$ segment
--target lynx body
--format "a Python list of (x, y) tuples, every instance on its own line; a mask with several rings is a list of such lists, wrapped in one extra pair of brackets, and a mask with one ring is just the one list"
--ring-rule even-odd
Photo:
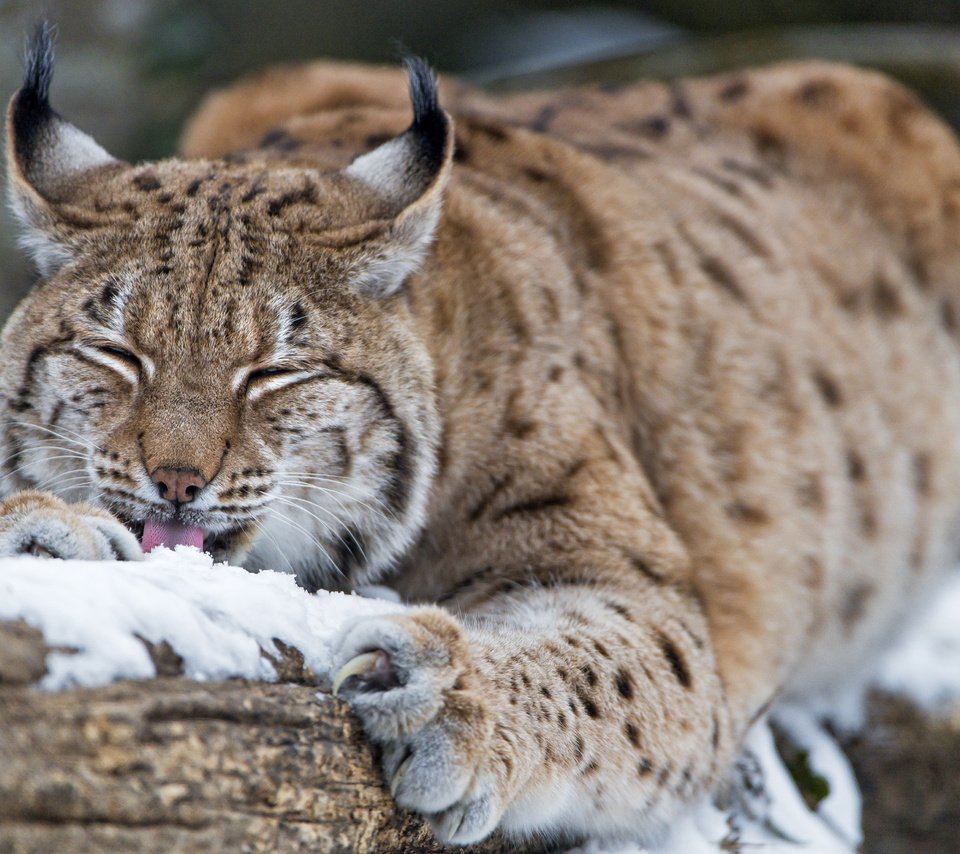
[(50, 110), (48, 38), (41, 32), (7, 119), (10, 188), (42, 277), (4, 329), (0, 381), (6, 493), (0, 512), (0, 550), (11, 553), (136, 559), (135, 533), (184, 530), (233, 563), (295, 571), (304, 586), (355, 586), (384, 578), (419, 608), (403, 616), (359, 621), (341, 638), (336, 684), (383, 750), (386, 779), (399, 803), (428, 816), (442, 840), (469, 843), (493, 831), (651, 839), (690, 802), (723, 782), (746, 728), (781, 697), (825, 697), (857, 680), (958, 553), (960, 502), (960, 151), (951, 133), (902, 88), (877, 74), (824, 64), (789, 65), (706, 79), (491, 98), (452, 82), (437, 90), (425, 66), (410, 64), (413, 124), (401, 72), (324, 64), (270, 71), (210, 97), (187, 128), (182, 159), (128, 166)]

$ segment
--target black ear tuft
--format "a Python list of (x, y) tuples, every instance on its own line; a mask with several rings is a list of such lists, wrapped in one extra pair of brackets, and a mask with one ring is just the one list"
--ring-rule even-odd
[(15, 98), (11, 116), (16, 150), (21, 156), (29, 154), (39, 134), (54, 114), (49, 104), (49, 90), (53, 73), (54, 57), (53, 39), (55, 27), (44, 19), (38, 22), (26, 51), (23, 83)]
[(27, 47), (25, 58), (25, 69), (22, 87), (23, 92), (41, 104), (49, 104), (49, 89), (53, 73), (54, 59), (54, 27), (48, 20), (42, 19), (37, 23), (32, 37)]
[(436, 76), (425, 61), (418, 57), (411, 56), (404, 59), (404, 65), (408, 76), (410, 97), (415, 117), (410, 127), (411, 134), (419, 140), (421, 156), (428, 161), (432, 169), (440, 166), (443, 160), (448, 129), (448, 118), (439, 105)]

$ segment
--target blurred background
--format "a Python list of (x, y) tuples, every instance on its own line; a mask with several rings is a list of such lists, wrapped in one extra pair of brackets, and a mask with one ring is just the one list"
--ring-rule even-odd
[[(395, 62), (402, 47), (427, 57), (440, 71), (459, 74), (488, 87), (502, 89), (694, 74), (791, 57), (825, 57), (881, 68), (912, 86), (955, 126), (960, 126), (960, 0), (650, 0), (646, 2), (511, 0), (151, 0), (0, 0), (0, 90), (5, 98), (18, 86), (24, 37), (42, 12), (59, 24), (58, 58), (53, 97), (55, 106), (117, 156), (133, 161), (173, 155), (182, 122), (206, 90), (265, 64), (324, 56), (381, 63)], [(4, 318), (28, 286), (30, 273), (15, 248), (16, 234), (6, 209), (0, 215), (0, 319)]]

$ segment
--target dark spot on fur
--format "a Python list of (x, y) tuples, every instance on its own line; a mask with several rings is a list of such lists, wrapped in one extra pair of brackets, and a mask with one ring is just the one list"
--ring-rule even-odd
[(817, 370), (813, 372), (812, 378), (824, 402), (831, 408), (835, 408), (841, 405), (843, 401), (841, 390), (836, 380), (822, 370)]
[(581, 672), (590, 687), (594, 687), (597, 683), (597, 674), (590, 665), (583, 665), (581, 668)]
[(577, 697), (589, 717), (595, 719), (599, 717), (599, 710), (594, 700), (586, 691), (582, 686), (578, 686), (576, 690)]
[(279, 151), (286, 152), (294, 151), (302, 145), (301, 141), (295, 138), (287, 131), (281, 128), (274, 128), (266, 133), (260, 140), (258, 147), (263, 148), (271, 147)]
[(536, 183), (543, 183), (550, 180), (550, 176), (540, 168), (524, 166), (521, 171), (527, 178)]
[(941, 323), (948, 332), (955, 333), (957, 329), (957, 321), (955, 309), (953, 305), (946, 297), (940, 300), (940, 315)]
[(685, 121), (693, 118), (693, 112), (686, 94), (683, 84), (678, 81), (674, 81), (669, 85), (670, 97), (670, 112), (677, 118)]
[(555, 105), (547, 104), (540, 109), (530, 126), (533, 131), (544, 133), (549, 130), (550, 125), (559, 110)]
[(782, 138), (767, 129), (759, 129), (754, 132), (753, 139), (757, 152), (762, 157), (773, 167), (782, 171), (785, 167), (786, 157), (786, 146)]
[(656, 115), (637, 120), (617, 123), (617, 128), (628, 133), (635, 133), (653, 140), (660, 140), (668, 134), (670, 129), (670, 122), (667, 117)]
[(300, 189), (286, 193), (270, 201), (267, 207), (267, 213), (271, 216), (276, 216), (282, 212), (286, 207), (297, 204), (316, 204), (316, 188), (312, 183), (308, 183)]
[(512, 391), (507, 400), (503, 429), (509, 434), (521, 439), (524, 438), (536, 429), (536, 422), (531, 419), (528, 412), (522, 405), (522, 390), (518, 388)]
[(859, 452), (854, 449), (848, 449), (846, 455), (848, 476), (855, 481), (862, 481), (866, 474), (866, 467), (863, 459)]
[(606, 647), (599, 641), (594, 639), (592, 642), (594, 647), (599, 655), (605, 658), (610, 658), (610, 655)]
[(633, 622), (632, 616), (629, 610), (619, 603), (609, 600), (603, 600), (603, 605), (628, 622)]
[(469, 123), (469, 126), (479, 133), (495, 141), (504, 141), (508, 138), (508, 134), (507, 130), (494, 124), (474, 120)]
[(648, 758), (645, 757), (640, 759), (638, 766), (638, 775), (641, 777), (649, 776), (653, 770), (653, 766), (651, 762)]
[(639, 747), (639, 733), (637, 728), (632, 722), (626, 722), (624, 725), (624, 734), (633, 747)]
[(630, 565), (634, 569), (649, 580), (657, 584), (662, 583), (664, 578), (661, 573), (653, 569), (649, 562), (640, 556), (628, 554), (627, 558)]
[(916, 492), (922, 496), (929, 496), (931, 488), (931, 474), (932, 468), (930, 456), (924, 452), (918, 452), (914, 454), (912, 462), (914, 485)]
[(621, 696), (628, 700), (632, 698), (634, 693), (632, 680), (629, 674), (621, 668), (616, 675), (616, 687)]
[(837, 94), (836, 85), (831, 80), (812, 80), (803, 84), (796, 92), (796, 97), (799, 102), (809, 107), (820, 108), (830, 105), (835, 99)]
[(845, 595), (841, 611), (841, 621), (846, 631), (850, 632), (864, 615), (868, 601), (876, 594), (876, 587), (870, 582), (859, 582), (849, 589)]
[(728, 517), (736, 521), (752, 524), (763, 524), (769, 522), (770, 516), (764, 509), (740, 500), (736, 500), (725, 505), (724, 510)]
[(161, 183), (155, 175), (151, 173), (143, 173), (133, 177), (133, 184), (139, 189), (143, 191), (154, 191), (160, 189)]
[(679, 683), (685, 688), (690, 689), (692, 682), (691, 675), (684, 659), (676, 646), (672, 640), (662, 633), (658, 633), (657, 640), (663, 654), (666, 659)]
[(746, 79), (739, 77), (728, 82), (718, 91), (717, 96), (722, 102), (731, 103), (740, 100), (749, 92), (749, 85)]
[(883, 277), (879, 276), (874, 283), (872, 292), (874, 309), (879, 316), (884, 319), (890, 319), (903, 313), (903, 306), (900, 295), (894, 286)]
[(747, 298), (733, 272), (727, 266), (724, 262), (717, 258), (710, 256), (702, 256), (700, 260), (700, 267), (706, 276), (735, 299), (740, 302), (747, 303)]
[(799, 504), (803, 507), (810, 509), (819, 510), (823, 509), (825, 501), (825, 495), (822, 480), (819, 474), (814, 473), (810, 473), (803, 476), (797, 490), (797, 496)]

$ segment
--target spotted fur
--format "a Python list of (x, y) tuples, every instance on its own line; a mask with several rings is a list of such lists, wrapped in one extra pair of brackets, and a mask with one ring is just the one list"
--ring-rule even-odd
[[(414, 67), (414, 123), (398, 71), (321, 64), (269, 71), (210, 97), (186, 130), (183, 158), (130, 167), (82, 143), (80, 169), (69, 168), (76, 134), (38, 110), (23, 119), (23, 89), (7, 114), (12, 189), (45, 276), (5, 327), (1, 373), (5, 483), (98, 502), (127, 522), (179, 512), (211, 532), (210, 545), (234, 561), (295, 571), (306, 586), (366, 584), (388, 574), (417, 611), (353, 624), (339, 641), (340, 689), (383, 750), (386, 777), (399, 803), (428, 815), (442, 839), (470, 843), (499, 826), (511, 833), (653, 838), (684, 806), (724, 781), (746, 727), (781, 697), (827, 696), (852, 685), (958, 553), (960, 386), (956, 314), (960, 288), (960, 152), (950, 132), (906, 91), (878, 74), (825, 64), (786, 65), (711, 78), (489, 98), (452, 81), (441, 88), (442, 114), (426, 70)], [(149, 474), (159, 465), (199, 471), (207, 484), (197, 501), (173, 511), (158, 496)]]

